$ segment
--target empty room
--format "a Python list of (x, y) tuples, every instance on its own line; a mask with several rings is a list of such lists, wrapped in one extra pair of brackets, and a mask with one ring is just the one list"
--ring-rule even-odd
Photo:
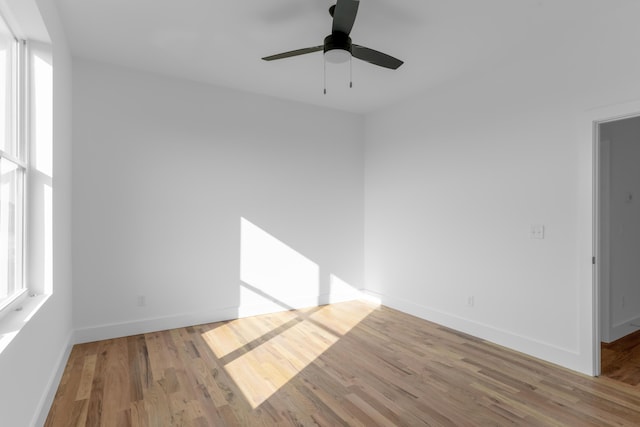
[(224, 2), (212, 0), (0, 0), (0, 397), (0, 426), (507, 426), (634, 426), (640, 423), (640, 82), (640, 3), (633, 0), (256, 0)]

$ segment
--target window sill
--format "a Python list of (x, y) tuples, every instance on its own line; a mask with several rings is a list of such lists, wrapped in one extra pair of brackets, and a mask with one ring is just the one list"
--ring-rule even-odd
[(0, 306), (0, 320), (6, 313), (11, 311), (17, 307), (22, 304), (22, 300), (26, 298), (28, 291), (27, 289), (22, 289), (22, 290), (10, 298), (4, 301)]
[(51, 295), (47, 294), (43, 295), (29, 296), (23, 299), (18, 303), (6, 308), (7, 312), (2, 314), (0, 321), (0, 352), (1, 354), (22, 329), (37, 312)]

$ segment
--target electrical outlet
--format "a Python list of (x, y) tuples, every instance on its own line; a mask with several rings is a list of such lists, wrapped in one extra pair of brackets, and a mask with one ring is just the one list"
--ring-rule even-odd
[(137, 296), (137, 305), (138, 307), (142, 307), (146, 306), (146, 298), (144, 295), (141, 295)]
[(532, 225), (531, 228), (530, 233), (530, 237), (533, 239), (544, 239), (545, 232), (545, 228), (544, 225)]
[(470, 307), (474, 307), (475, 300), (474, 302), (474, 296), (469, 296), (467, 299), (467, 306)]

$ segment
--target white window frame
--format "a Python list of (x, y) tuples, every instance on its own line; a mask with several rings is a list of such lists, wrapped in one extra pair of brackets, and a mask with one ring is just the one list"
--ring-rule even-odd
[(16, 165), (21, 171), (20, 196), (16, 226), (20, 237), (17, 241), (16, 252), (20, 254), (16, 274), (19, 278), (19, 287), (13, 294), (0, 301), (0, 317), (7, 313), (24, 299), (29, 292), (27, 284), (26, 267), (27, 253), (26, 249), (27, 235), (27, 196), (29, 170), (28, 163), (29, 144), (27, 134), (29, 118), (28, 97), (29, 68), (28, 63), (28, 46), (26, 41), (18, 38), (7, 20), (0, 16), (11, 32), (16, 43), (13, 55), (13, 71), (12, 94), (13, 98), (12, 107), (14, 111), (12, 115), (13, 137), (15, 141), (15, 155), (6, 152), (0, 148), (0, 156)]

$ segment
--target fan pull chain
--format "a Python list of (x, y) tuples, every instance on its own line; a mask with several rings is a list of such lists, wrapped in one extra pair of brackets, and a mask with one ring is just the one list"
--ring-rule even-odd
[(328, 94), (327, 93), (326, 86), (326, 59), (324, 55), (323, 56), (323, 63), (324, 69), (323, 73), (324, 85), (324, 95)]
[(350, 65), (350, 83), (349, 87), (351, 88), (353, 87), (352, 80), (353, 80), (352, 77), (352, 57), (351, 54), (349, 59)]

